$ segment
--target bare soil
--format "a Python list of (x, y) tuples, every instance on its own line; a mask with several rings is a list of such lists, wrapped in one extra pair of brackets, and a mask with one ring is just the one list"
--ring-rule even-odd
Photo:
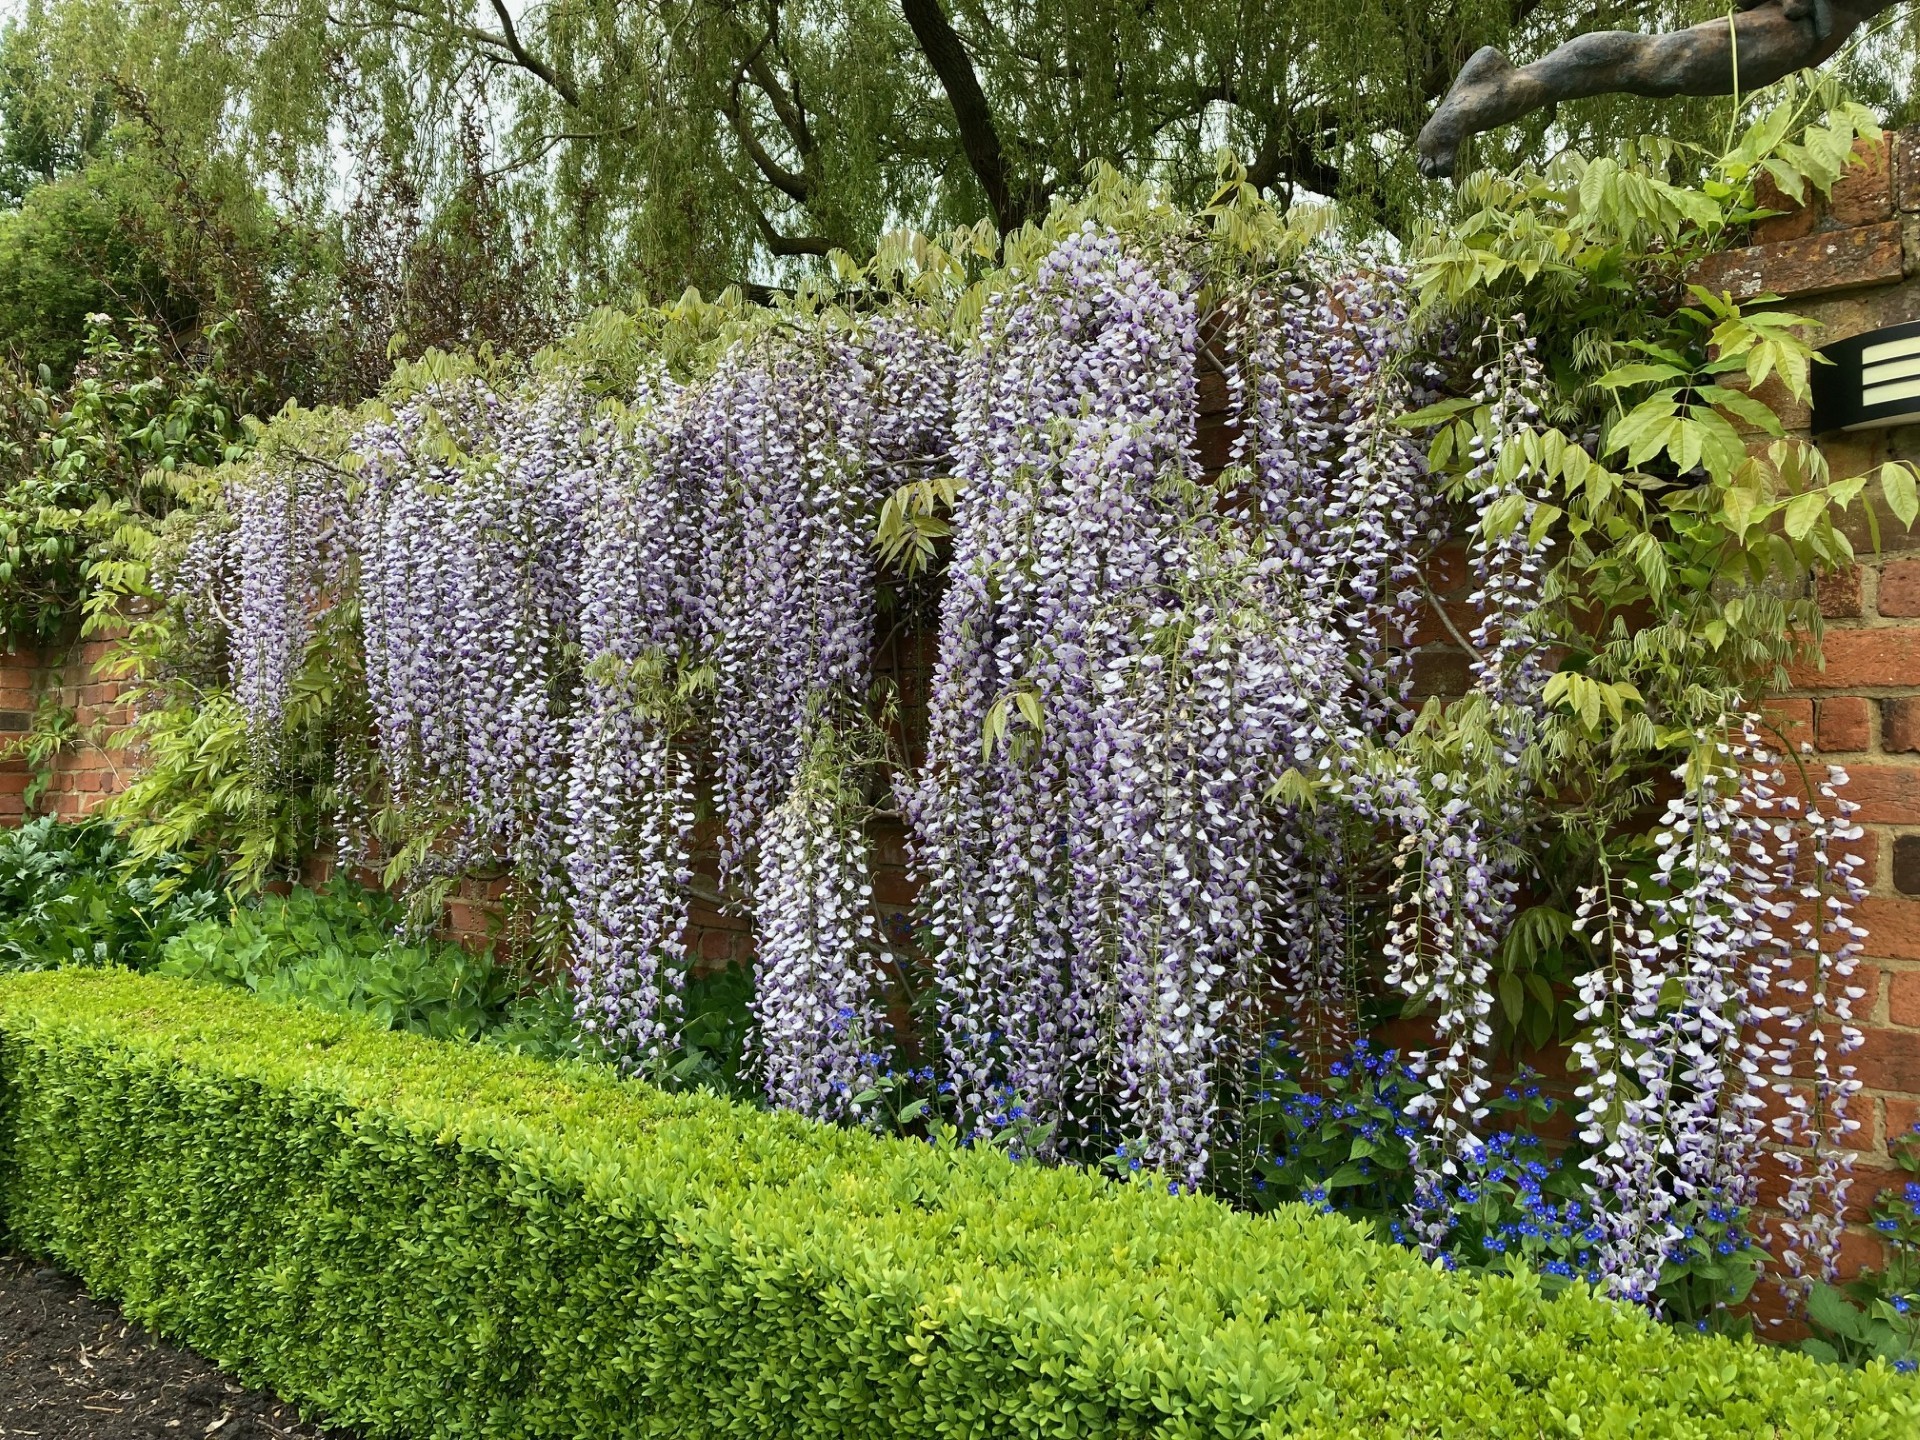
[(199, 1356), (158, 1340), (110, 1306), (88, 1296), (78, 1280), (18, 1256), (0, 1255), (0, 1440), (34, 1436), (38, 1440), (353, 1440), (349, 1434), (303, 1422), (293, 1407), (264, 1392), (244, 1388)]

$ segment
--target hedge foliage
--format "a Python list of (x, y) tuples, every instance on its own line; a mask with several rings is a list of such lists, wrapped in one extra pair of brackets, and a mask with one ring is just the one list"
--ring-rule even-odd
[(255, 1381), (373, 1436), (597, 1437), (1242, 1436), (1911, 1436), (1920, 1432), (1920, 1386), (1879, 1364), (1848, 1373), (1791, 1353), (1666, 1331), (1636, 1311), (1575, 1292), (1548, 1302), (1528, 1276), (1453, 1277), (1339, 1219), (1290, 1208), (1263, 1218), (1065, 1170), (837, 1130), (700, 1096), (668, 1095), (595, 1070), (385, 1032), (363, 1019), (274, 1006), (235, 992), (124, 972), (66, 971), (0, 979), (0, 1216), (16, 1244), (67, 1265), (135, 1316)]

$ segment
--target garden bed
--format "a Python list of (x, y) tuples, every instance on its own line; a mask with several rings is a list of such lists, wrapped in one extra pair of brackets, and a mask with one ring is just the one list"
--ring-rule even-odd
[(0, 1437), (35, 1436), (43, 1440), (151, 1440), (181, 1436), (216, 1437), (220, 1440), (346, 1440), (346, 1432), (327, 1430), (302, 1420), (295, 1409), (270, 1394), (239, 1385), (199, 1356), (153, 1338), (145, 1329), (88, 1295), (77, 1279), (18, 1256), (0, 1255)]

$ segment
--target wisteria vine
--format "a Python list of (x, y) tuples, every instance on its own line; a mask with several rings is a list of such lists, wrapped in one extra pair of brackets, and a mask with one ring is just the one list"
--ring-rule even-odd
[[(913, 1040), (890, 1029), (908, 1002), (923, 1001), (944, 1111), (963, 1139), (1157, 1170), (1175, 1190), (1208, 1186), (1250, 1132), (1245, 1084), (1279, 1006), (1341, 1053), (1360, 1035), (1363, 992), (1381, 985), (1426, 1007), (1432, 1043), (1408, 1058), (1415, 1194), (1404, 1232), (1437, 1249), (1448, 1203), (1487, 1146), (1495, 954), (1524, 899), (1536, 801), (1524, 772), (1545, 718), (1548, 483), (1537, 462), (1547, 381), (1523, 325), (1501, 316), (1455, 347), (1418, 328), (1408, 276), (1386, 263), (1222, 277), (1193, 235), (1129, 235), (1087, 220), (990, 292), (966, 344), (929, 303), (783, 308), (732, 338), (691, 375), (651, 364), (616, 397), (579, 368), (436, 378), (361, 424), (337, 462), (262, 464), (229, 485), (170, 581), (196, 626), (223, 629), (232, 687), (265, 746), (323, 616), (352, 613), (387, 805), (417, 832), (416, 876), (507, 866), (571, 974), (581, 1027), (630, 1064), (657, 1069), (673, 1056), (694, 900), (751, 917), (757, 942), (752, 1058), (772, 1104), (856, 1123)], [(1793, 800), (1785, 762), (1737, 715), (1704, 729), (1661, 826), (1654, 873), (1595, 889), (1578, 919), (1606, 961), (1580, 979), (1583, 1138), (1597, 1274), (1617, 1294), (1647, 1304), (1688, 1216), (1751, 1211), (1767, 1163), (1787, 1172), (1781, 1226), (1790, 1277), (1828, 1273), (1844, 1197), (1859, 880), (1837, 771)], [(905, 721), (872, 664), (904, 593), (875, 555), (875, 513), (904, 486), (935, 479), (954, 497), (924, 720)], [(906, 826), (926, 929), (915, 956), (874, 910), (874, 824)], [(1460, 486), (1447, 490), (1402, 418), (1448, 385), (1482, 416)], [(1464, 694), (1422, 704), (1415, 664), (1436, 623), (1468, 658)], [(1463, 527), (1464, 598), (1435, 597), (1427, 580)], [(1443, 717), (1465, 716), (1450, 749), (1432, 741)], [(1203, 454), (1210, 427), (1225, 435), (1224, 465)], [(1205, 372), (1224, 379), (1225, 403), (1203, 401)]]

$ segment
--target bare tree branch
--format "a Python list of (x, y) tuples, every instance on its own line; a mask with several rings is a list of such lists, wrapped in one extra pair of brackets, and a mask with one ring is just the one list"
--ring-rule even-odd
[(1743, 12), (1731, 18), (1709, 21), (1681, 31), (1652, 35), (1618, 31), (1592, 32), (1570, 40), (1537, 61), (1516, 69), (1496, 47), (1481, 48), (1467, 63), (1417, 139), (1421, 168), (1431, 176), (1451, 176), (1466, 140), (1560, 101), (1618, 92), (1656, 98), (1732, 94), (1737, 87), (1749, 91), (1828, 60), (1864, 22), (1902, 0), (1739, 0)]
[(1029, 216), (1030, 198), (1013, 194), (999, 132), (970, 57), (938, 0), (900, 0), (902, 13), (946, 93), (969, 165), (985, 191), (998, 227), (1003, 234), (1018, 228)]

